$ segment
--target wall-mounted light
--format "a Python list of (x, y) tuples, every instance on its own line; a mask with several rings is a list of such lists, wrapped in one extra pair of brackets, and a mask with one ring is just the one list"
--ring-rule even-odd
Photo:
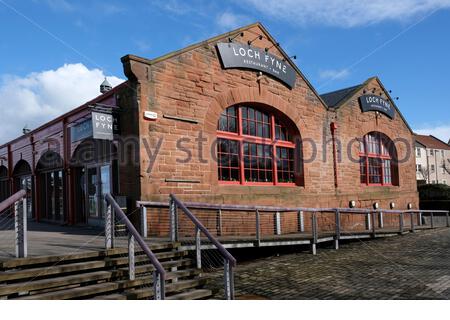
[(378, 209), (379, 208), (379, 204), (380, 203), (377, 202), (373, 203), (373, 207), (374, 209)]
[[(297, 58), (297, 56), (295, 55), (291, 56), (290, 55), (289, 59), (296, 60)], [(284, 58), (281, 60), (285, 61), (288, 59)]]
[(262, 34), (261, 36), (260, 34), (259, 36), (253, 39), (248, 41), (248, 43), (247, 41), (248, 45), (251, 45), (254, 41), (259, 39), (260, 40), (264, 39), (263, 38)]
[(395, 208), (395, 203), (394, 202), (390, 202), (390, 208), (393, 209)]
[(350, 201), (349, 202), (349, 207), (351, 208), (355, 208), (356, 204), (356, 201), (352, 200)]
[(233, 42), (233, 40), (239, 36), (243, 37), (244, 36), (244, 32), (240, 32), (242, 33), (239, 33), (233, 36), (234, 37), (229, 37), (228, 40), (229, 42)]
[(265, 52), (267, 52), (272, 48), (276, 46), (278, 47), (280, 45), (277, 41), (276, 43), (271, 46), (272, 47), (265, 48)]
[(410, 210), (412, 209), (413, 205), (412, 203), (408, 203), (407, 205), (407, 209)]

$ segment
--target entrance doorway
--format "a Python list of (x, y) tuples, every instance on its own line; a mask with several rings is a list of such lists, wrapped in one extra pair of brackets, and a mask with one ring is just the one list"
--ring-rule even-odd
[(88, 166), (87, 165), (86, 170), (87, 175), (85, 181), (86, 185), (84, 189), (86, 202), (88, 224), (93, 225), (103, 225), (103, 221), (106, 213), (106, 204), (104, 198), (106, 194), (111, 192), (112, 180), (111, 165), (107, 164), (102, 165)]
[(86, 139), (77, 147), (72, 158), (72, 167), (74, 187), (74, 192), (75, 216), (76, 223), (97, 226), (104, 226), (104, 219), (107, 209), (104, 197), (107, 193), (118, 193), (118, 172), (117, 149), (111, 141)]

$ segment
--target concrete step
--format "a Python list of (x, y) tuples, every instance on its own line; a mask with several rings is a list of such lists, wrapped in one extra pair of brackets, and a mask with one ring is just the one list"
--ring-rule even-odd
[(212, 296), (212, 291), (207, 289), (195, 289), (197, 290), (192, 290), (169, 296), (165, 299), (170, 300), (193, 300), (206, 299)]
[[(0, 282), (6, 282), (15, 281), (32, 278), (37, 279), (54, 275), (59, 275), (78, 272), (94, 271), (97, 270), (107, 268), (123, 266), (128, 264), (128, 258), (126, 257), (121, 258), (107, 259), (96, 261), (79, 262), (65, 265), (59, 265), (47, 267), (34, 268), (21, 270), (14, 270), (2, 272), (0, 274)], [(171, 270), (169, 268), (192, 266), (194, 262), (190, 259), (179, 259), (177, 260), (160, 262), (165, 269)], [(146, 261), (149, 263), (147, 256), (136, 256), (136, 263)], [(148, 265), (148, 271), (152, 271), (154, 269), (152, 265)]]
[[(52, 289), (56, 290), (75, 285), (79, 286), (87, 283), (103, 281), (125, 280), (128, 276), (128, 271), (127, 267), (122, 269), (107, 271), (99, 271), (72, 275), (46, 279), (27, 281), (24, 283), (20, 283), (0, 285), (0, 296), (22, 295), (31, 294), (44, 290)], [(197, 268), (177, 271), (166, 273), (166, 280), (173, 280), (197, 276), (201, 273)], [(141, 274), (152, 271), (151, 268), (145, 267), (139, 267), (135, 269), (137, 278)]]
[(149, 277), (144, 279), (128, 280), (109, 282), (68, 289), (61, 290), (49, 292), (41, 294), (32, 295), (16, 298), (22, 300), (57, 300), (78, 299), (114, 291), (121, 290), (129, 289), (134, 287), (143, 286), (147, 286), (151, 285)]
[[(64, 255), (56, 255), (11, 259), (6, 261), (0, 262), (0, 270), (6, 270), (21, 267), (23, 268), (28, 267), (35, 267), (41, 265), (59, 263), (57, 264), (66, 263), (71, 263), (80, 260), (90, 260), (118, 255), (128, 254), (127, 248), (116, 248), (112, 249), (99, 251), (90, 251)], [(149, 244), (150, 249), (156, 254), (160, 251), (177, 249), (180, 245), (180, 243), (169, 243), (164, 242), (160, 243), (155, 243)], [(136, 255), (144, 253), (139, 249), (137, 247), (136, 251)]]
[[(153, 287), (147, 287), (131, 290), (127, 290), (123, 292), (98, 296), (97, 296), (92, 299), (99, 300), (133, 300), (148, 299), (153, 297)], [(165, 285), (167, 299), (173, 293), (177, 293), (181, 291), (200, 287), (206, 284), (206, 280), (201, 278), (196, 279), (185, 280)]]

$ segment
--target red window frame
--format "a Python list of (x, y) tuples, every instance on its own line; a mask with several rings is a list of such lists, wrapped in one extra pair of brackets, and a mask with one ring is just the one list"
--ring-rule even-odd
[[(393, 186), (394, 171), (393, 164), (393, 158), (386, 144), (390, 142), (386, 136), (378, 132), (372, 132), (365, 135), (360, 143), (360, 149), (359, 153), (360, 161), (360, 181), (362, 185), (371, 186)], [(372, 182), (374, 177), (378, 177), (378, 182)], [(390, 165), (386, 165), (387, 162)]]
[[(218, 126), (217, 135), (217, 139), (227, 139), (239, 142), (239, 173), (240, 177), (239, 181), (228, 181), (220, 180), (219, 174), (219, 184), (228, 185), (243, 185), (266, 186), (270, 185), (285, 186), (296, 186), (296, 182), (278, 182), (277, 148), (281, 147), (286, 148), (293, 149), (292, 155), (295, 155), (295, 143), (288, 141), (276, 139), (276, 132), (284, 132), (287, 139), (291, 138), (288, 128), (284, 126), (282, 121), (273, 114), (259, 109), (252, 106), (242, 105), (236, 105), (229, 108), (236, 108), (237, 112), (236, 127), (237, 125), (237, 132), (221, 131)], [(244, 143), (262, 145), (271, 147), (271, 163), (272, 181), (268, 182), (258, 181), (246, 181), (245, 173), (246, 169), (244, 155)], [(263, 137), (255, 136), (243, 133), (243, 121), (247, 121), (247, 128), (250, 128), (250, 124), (253, 120), (247, 118), (243, 119), (243, 108), (248, 108), (244, 110), (252, 109), (258, 112), (261, 112), (269, 117), (269, 122), (261, 121), (255, 118), (255, 133), (258, 133), (258, 123), (262, 126), (269, 123), (269, 137)], [(258, 171), (258, 178), (263, 170), (266, 175), (267, 170), (258, 168), (254, 169), (252, 167), (251, 171)], [(221, 116), (227, 116), (227, 128), (229, 119), (228, 113), (225, 111)], [(218, 158), (218, 173), (221, 169), (220, 158)], [(263, 135), (266, 129), (262, 129)], [(267, 160), (266, 165), (267, 168)]]

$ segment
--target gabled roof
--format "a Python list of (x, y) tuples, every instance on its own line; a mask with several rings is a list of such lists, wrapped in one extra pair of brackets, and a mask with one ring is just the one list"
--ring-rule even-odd
[[(361, 84), (351, 87), (328, 93), (322, 94), (322, 99), (327, 99), (331, 102), (328, 106), (329, 109), (337, 109), (344, 105), (353, 98), (354, 98), (357, 93), (362, 89), (368, 85), (371, 81), (376, 80), (383, 91), (387, 98), (394, 107), (396, 111), (407, 127), (411, 133), (414, 133), (404, 117), (396, 105), (394, 101), (378, 77), (374, 76), (369, 78)], [(331, 104), (336, 101), (334, 105)]]
[(198, 48), (207, 44), (218, 41), (225, 38), (231, 38), (238, 34), (254, 27), (259, 27), (263, 33), (264, 33), (268, 40), (270, 40), (281, 54), (286, 62), (288, 62), (306, 83), (308, 87), (312, 90), (318, 99), (323, 105), (326, 109), (328, 107), (319, 94), (309, 81), (292, 60), (288, 54), (282, 49), (280, 45), (275, 45), (278, 43), (272, 35), (268, 31), (260, 22), (256, 22), (246, 26), (218, 35), (200, 42), (196, 43), (184, 48), (179, 50), (173, 51), (162, 56), (152, 59), (148, 59), (134, 55), (128, 54), (121, 58), (121, 61), (124, 63), (129, 59), (141, 62), (150, 65), (152, 65), (166, 60), (179, 55)]
[(321, 94), (321, 98), (322, 98), (329, 108), (335, 108), (338, 104), (339, 106), (340, 102), (346, 100), (346, 98), (352, 96), (355, 92), (359, 90), (361, 86), (361, 84), (354, 86), (327, 93), (323, 94)]
[(416, 141), (423, 145), (427, 148), (437, 149), (450, 150), (450, 145), (449, 145), (443, 141), (437, 138), (432, 135), (423, 135), (415, 134), (415, 137)]

